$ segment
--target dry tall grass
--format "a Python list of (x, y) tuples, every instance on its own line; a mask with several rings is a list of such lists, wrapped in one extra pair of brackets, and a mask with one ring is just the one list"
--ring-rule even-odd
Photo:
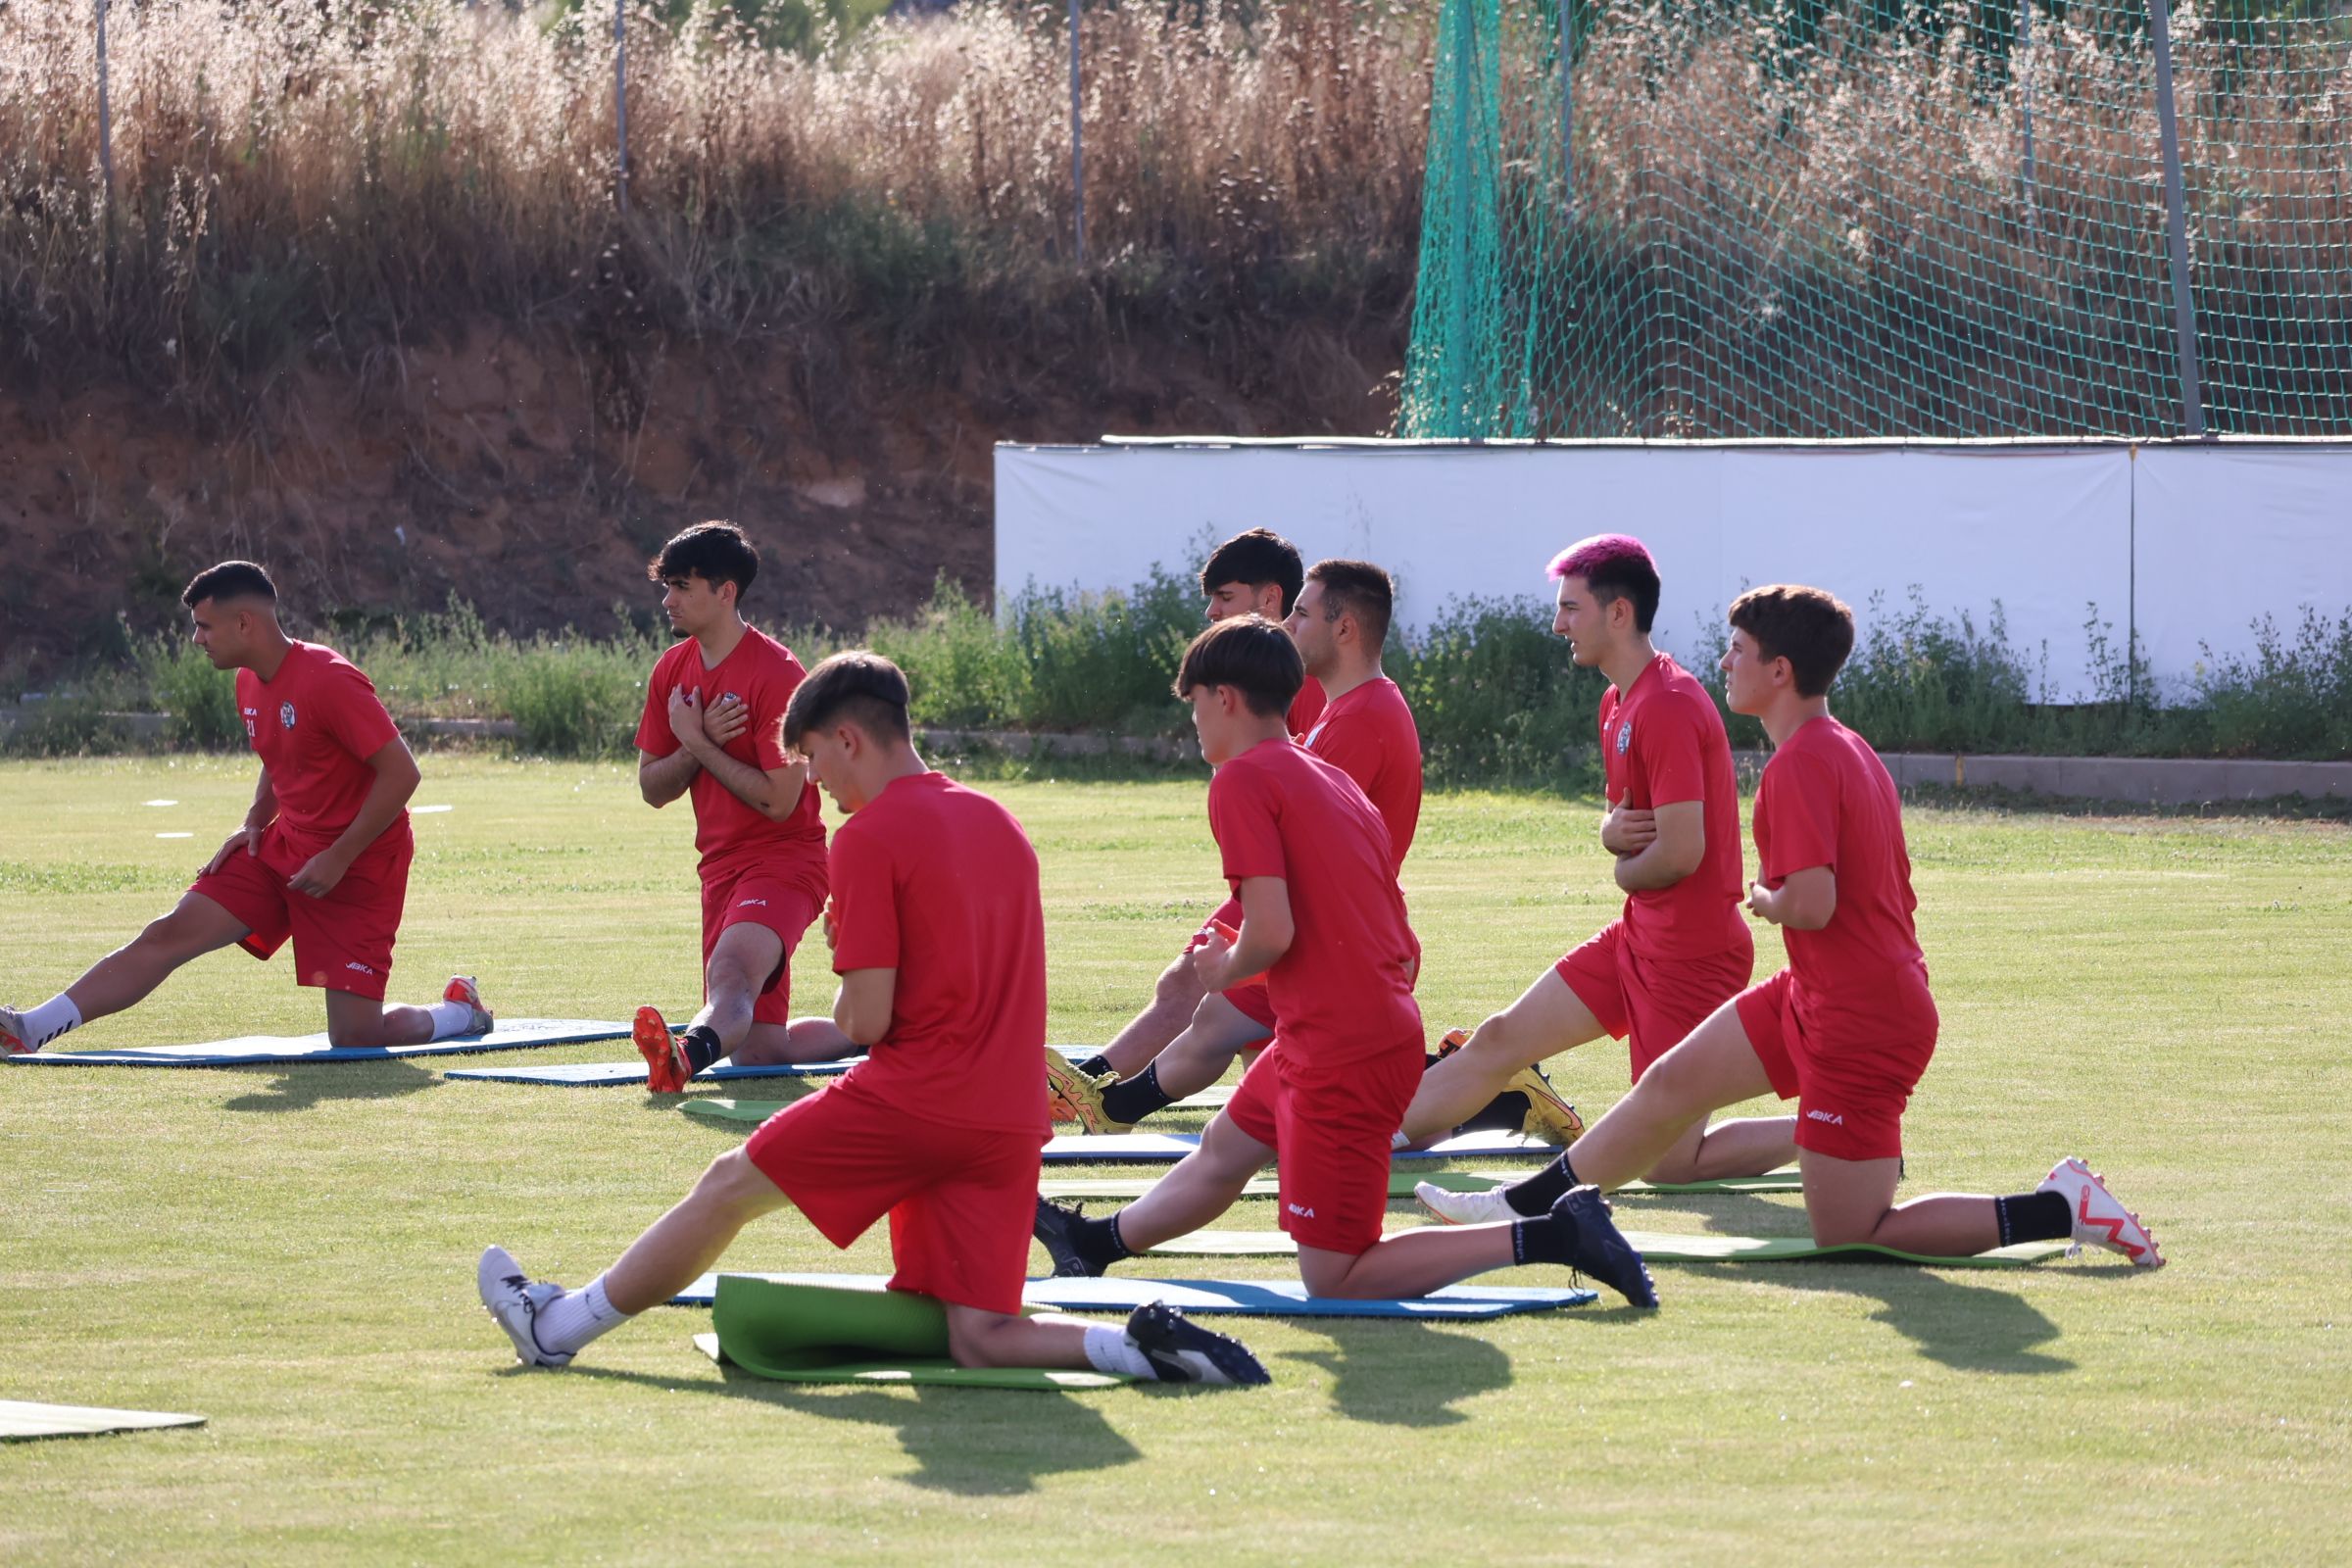
[[(0, 354), (21, 367), (64, 364), (94, 345), (190, 395), (319, 353), (354, 355), (476, 310), (618, 333), (652, 326), (727, 337), (857, 318), (913, 356), (956, 339), (1005, 342), (1153, 317), (1170, 331), (1219, 333), (1231, 317), (1392, 312), (1411, 286), (1421, 212), (1434, 12), (1396, 0), (1285, 0), (1250, 5), (1247, 27), (1210, 1), (1091, 9), (1085, 23), (1088, 270), (1073, 263), (1063, 10), (996, 0), (919, 24), (883, 24), (811, 58), (761, 50), (713, 7), (674, 30), (636, 17), (629, 31), (630, 215), (616, 213), (609, 24), (425, 0), (122, 0), (112, 32), (117, 195), (112, 266), (100, 195), (90, 0), (0, 0)], [(1578, 255), (1561, 312), (1577, 328), (1566, 352), (1597, 368), (1566, 433), (1824, 434), (1903, 429), (2140, 428), (2165, 421), (2171, 340), (2148, 56), (2133, 7), (2036, 8), (2033, 47), (2016, 55), (2004, 6), (1870, 12), (1642, 0), (1592, 16), (1577, 74)], [(2206, 21), (2185, 5), (2175, 16), (2198, 283), (2219, 398), (2243, 405), (2283, 384), (2299, 428), (2352, 420), (2352, 52), (2340, 24)], [(1509, 0), (1532, 27), (1500, 81), (1499, 121), (1527, 129), (1556, 113), (1540, 0)], [(1505, 146), (1506, 179), (1547, 178), (1545, 158)], [(2035, 179), (2024, 179), (2026, 85), (2035, 106)]]

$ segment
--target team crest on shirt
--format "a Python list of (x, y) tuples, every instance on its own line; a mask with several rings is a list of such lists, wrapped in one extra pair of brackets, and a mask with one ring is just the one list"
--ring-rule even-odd
[(282, 702), (278, 713), (281, 728), (291, 730), (297, 725), (297, 713), (295, 706), (291, 701)]
[(1628, 720), (1620, 724), (1617, 732), (1615, 749), (1620, 758), (1629, 752), (1632, 730), (1632, 723)]

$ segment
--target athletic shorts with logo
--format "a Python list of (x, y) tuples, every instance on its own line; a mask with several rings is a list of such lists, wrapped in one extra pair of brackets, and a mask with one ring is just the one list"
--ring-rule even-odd
[(1841, 1008), (1806, 994), (1787, 968), (1738, 997), (1739, 1018), (1779, 1098), (1797, 1100), (1795, 1143), (1801, 1149), (1851, 1161), (1900, 1156), (1902, 1114), (1935, 1051), (1939, 1022), (1924, 964), (1913, 964), (1885, 975)]
[(1414, 1036), (1369, 1058), (1327, 1071), (1290, 1060), (1279, 1037), (1251, 1062), (1223, 1113), (1243, 1134), (1277, 1151), (1280, 1225), (1298, 1245), (1355, 1255), (1379, 1242), (1388, 1205), (1392, 1140), (1418, 1086), (1425, 1062), (1422, 1040)]
[(1618, 919), (1570, 952), (1555, 964), (1555, 970), (1610, 1036), (1628, 1040), (1632, 1081), (1638, 1083), (1650, 1064), (1690, 1034), (1704, 1019), (1746, 988), (1753, 971), (1753, 943), (1742, 927), (1740, 944), (1720, 954), (1696, 958), (1661, 959), (1642, 956), (1629, 938), (1623, 919)]
[(800, 940), (824, 906), (825, 887), (822, 870), (796, 875), (769, 864), (754, 864), (741, 870), (706, 876), (702, 888), (702, 951), (706, 971), (720, 936), (728, 927), (749, 922), (774, 931), (783, 948), (776, 964), (762, 985), (754, 1005), (754, 1022), (783, 1024), (790, 1020), (790, 962)]
[(256, 854), (232, 853), (218, 870), (202, 874), (189, 890), (216, 902), (249, 931), (237, 945), (264, 961), (291, 939), (298, 985), (340, 991), (381, 1002), (386, 994), (415, 843), (404, 818), (368, 846), (329, 892), (318, 899), (293, 890), (287, 882), (313, 856), (294, 847), (276, 824), (267, 831)]
[(894, 1271), (890, 1286), (988, 1311), (1014, 1314), (1022, 1305), (1042, 1161), (1044, 1132), (957, 1127), (922, 1120), (861, 1089), (853, 1073), (793, 1103), (759, 1126), (746, 1146), (746, 1154), (836, 1248), (848, 1249), (884, 1215), (889, 1216)]

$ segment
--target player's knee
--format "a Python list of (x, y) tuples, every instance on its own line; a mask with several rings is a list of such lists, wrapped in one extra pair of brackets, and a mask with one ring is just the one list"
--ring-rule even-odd
[(998, 1347), (1001, 1329), (1007, 1319), (996, 1317), (976, 1318), (966, 1313), (952, 1312), (948, 1318), (949, 1354), (957, 1366), (968, 1368), (984, 1368), (1004, 1364)]
[(1189, 956), (1181, 956), (1163, 971), (1155, 987), (1155, 1003), (1165, 1007), (1189, 1010), (1196, 1008), (1204, 996), (1204, 989), (1198, 979)]
[(133, 940), (131, 946), (148, 954), (175, 960), (193, 954), (200, 946), (194, 924), (183, 910), (175, 909), (149, 922)]
[(382, 1020), (378, 1019), (344, 1022), (330, 1022), (327, 1033), (330, 1047), (334, 1049), (359, 1050), (379, 1048), (386, 1043), (386, 1034)]
[(1677, 1116), (1702, 1114), (1712, 1108), (1705, 1066), (1695, 1054), (1671, 1051), (1650, 1064), (1643, 1072), (1628, 1098), (1658, 1113)]
[(696, 1200), (743, 1220), (753, 1218), (772, 1207), (777, 1198), (777, 1189), (741, 1149), (722, 1153), (708, 1166), (695, 1191)]

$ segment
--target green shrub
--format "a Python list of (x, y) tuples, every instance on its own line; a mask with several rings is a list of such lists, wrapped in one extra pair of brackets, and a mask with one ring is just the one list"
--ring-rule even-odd
[(653, 657), (637, 642), (598, 642), (576, 636), (567, 629), (561, 637), (536, 636), (527, 643), (503, 643), (495, 705), (515, 722), (517, 749), (540, 755), (576, 758), (626, 756), (634, 750), (634, 731), (641, 716)]
[(1426, 779), (1435, 786), (1477, 783), (1590, 791), (1599, 783), (1595, 723), (1596, 704), (1607, 683), (1597, 670), (1575, 666), (1567, 643), (1550, 632), (1551, 611), (1538, 600), (1472, 599), (1449, 602), (1415, 643), (1393, 638), (1383, 663), (1411, 706), (1423, 740)]
[(130, 749), (131, 737), (120, 714), (124, 706), (122, 676), (115, 671), (99, 670), (73, 688), (28, 695), (13, 727), (0, 734), (0, 754), (17, 757), (59, 757), (112, 755)]
[(152, 705), (167, 715), (166, 741), (172, 748), (216, 751), (240, 749), (247, 743), (235, 698), (235, 671), (216, 668), (208, 658), (185, 638), (163, 633), (137, 648), (138, 670)]
[(2255, 623), (2256, 649), (2253, 659), (2217, 658), (2206, 648), (2207, 667), (2201, 667), (2194, 681), (2195, 701), (2206, 712), (2212, 750), (2226, 756), (2297, 757), (2352, 757), (2352, 610), (2337, 620), (2306, 607), (2294, 643), (2286, 643), (2274, 620), (2266, 615)]
[(1104, 729), (1127, 733), (1168, 733), (1180, 729), (1184, 718), (1170, 688), (1183, 652), (1203, 624), (1198, 585), (1156, 566), (1148, 578), (1128, 592), (1083, 593), (1029, 588), (1012, 600), (1006, 613), (1014, 653), (1027, 673), (1030, 701), (1016, 715), (1023, 727), (1050, 730)]
[[(995, 728), (1016, 723), (1030, 707), (1030, 671), (1013, 640), (1000, 631), (991, 615), (943, 573), (927, 606), (908, 617), (874, 622), (866, 630), (865, 646), (899, 663), (909, 675), (912, 719), (918, 724), (956, 728)], [(795, 646), (806, 663), (813, 665), (820, 656), (809, 645), (821, 640), (814, 637)]]

